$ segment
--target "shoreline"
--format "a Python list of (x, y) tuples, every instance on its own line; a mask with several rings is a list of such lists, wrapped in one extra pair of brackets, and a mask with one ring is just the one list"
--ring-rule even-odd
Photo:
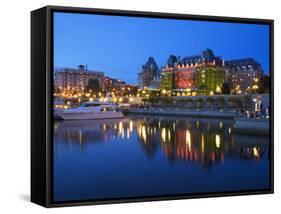
[(232, 112), (230, 111), (225, 112), (221, 111), (201, 111), (191, 110), (185, 111), (187, 110), (181, 111), (177, 110), (165, 109), (127, 109), (122, 112), (125, 114), (135, 114), (154, 115), (174, 116), (194, 117), (213, 118), (222, 118), (233, 119), (239, 115), (237, 112), (233, 111)]
[(227, 112), (219, 111), (196, 111), (192, 110), (186, 111), (173, 110), (157, 109), (128, 109), (123, 111), (124, 114), (134, 114), (145, 115), (174, 116), (181, 117), (204, 118), (211, 118), (229, 119), (233, 120), (234, 124), (233, 131), (238, 134), (249, 135), (266, 135), (266, 136), (270, 135), (269, 124), (269, 119), (255, 118), (245, 118), (240, 116), (242, 115), (235, 111), (225, 111)]
[[(152, 108), (150, 109), (123, 109), (122, 111), (125, 115), (142, 115), (146, 116), (150, 115), (159, 116), (164, 116), (187, 117), (193, 118), (220, 119), (227, 119), (233, 121), (233, 132), (244, 135), (257, 135), (262, 136), (260, 135), (266, 136), (270, 135), (269, 123), (269, 119), (261, 118), (252, 118), (240, 117), (242, 116), (239, 112), (233, 111), (221, 111), (199, 110), (182, 110), (170, 109)], [(64, 121), (55, 114), (54, 117), (54, 121), (59, 120)]]

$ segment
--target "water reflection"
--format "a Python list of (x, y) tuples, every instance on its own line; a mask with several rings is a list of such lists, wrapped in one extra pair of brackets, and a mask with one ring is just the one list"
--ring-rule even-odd
[(233, 121), (229, 120), (194, 119), (174, 117), (130, 116), (123, 119), (86, 121), (88, 120), (55, 122), (54, 127), (54, 201), (131, 197), (137, 197), (195, 193), (265, 189), (269, 187), (269, 138), (234, 134), (233, 129)]
[(68, 145), (78, 145), (82, 150), (86, 144), (111, 144), (116, 143), (118, 139), (125, 143), (136, 144), (140, 144), (142, 149), (148, 157), (153, 157), (159, 148), (165, 158), (170, 161), (184, 161), (197, 163), (205, 167), (209, 167), (217, 163), (223, 164), (225, 157), (237, 158), (245, 160), (260, 160), (264, 155), (268, 155), (268, 149), (269, 139), (265, 137), (261, 137), (232, 134), (233, 122), (229, 120), (191, 119), (183, 119), (167, 117), (152, 117), (130, 116), (125, 119), (103, 120), (88, 120), (55, 122), (54, 127), (54, 137), (55, 143), (58, 142)]

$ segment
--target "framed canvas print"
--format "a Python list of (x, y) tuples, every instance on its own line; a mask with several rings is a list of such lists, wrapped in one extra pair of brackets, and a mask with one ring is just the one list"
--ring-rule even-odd
[(222, 17), (146, 12), (48, 6), (31, 12), (31, 201), (46, 207), (175, 199), (273, 193), (273, 20)]

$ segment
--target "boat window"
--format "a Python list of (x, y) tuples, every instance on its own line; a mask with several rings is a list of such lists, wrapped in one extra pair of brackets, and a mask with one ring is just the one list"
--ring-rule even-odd
[(84, 103), (83, 102), (82, 107), (93, 107), (100, 106), (100, 104), (94, 103)]
[(110, 107), (105, 107), (101, 109), (101, 111), (106, 112), (110, 111), (114, 111), (114, 108)]

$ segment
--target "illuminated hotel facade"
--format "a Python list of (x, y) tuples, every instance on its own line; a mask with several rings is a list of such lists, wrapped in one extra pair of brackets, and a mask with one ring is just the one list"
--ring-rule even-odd
[(195, 79), (197, 88), (197, 93), (201, 95), (208, 95), (221, 94), (222, 88), (225, 78), (225, 74), (223, 64), (224, 64), (222, 60), (218, 59), (214, 59), (213, 62), (211, 62), (203, 63), (202, 65), (198, 66)]
[(162, 75), (161, 90), (167, 93), (190, 95), (202, 94), (205, 95), (210, 95), (217, 92), (219, 93), (225, 78), (224, 75), (224, 63), (222, 59), (215, 56), (211, 49), (207, 49), (204, 51), (202, 51), (200, 55), (186, 57), (180, 60), (180, 58), (173, 55), (170, 55), (165, 66), (162, 69)]

